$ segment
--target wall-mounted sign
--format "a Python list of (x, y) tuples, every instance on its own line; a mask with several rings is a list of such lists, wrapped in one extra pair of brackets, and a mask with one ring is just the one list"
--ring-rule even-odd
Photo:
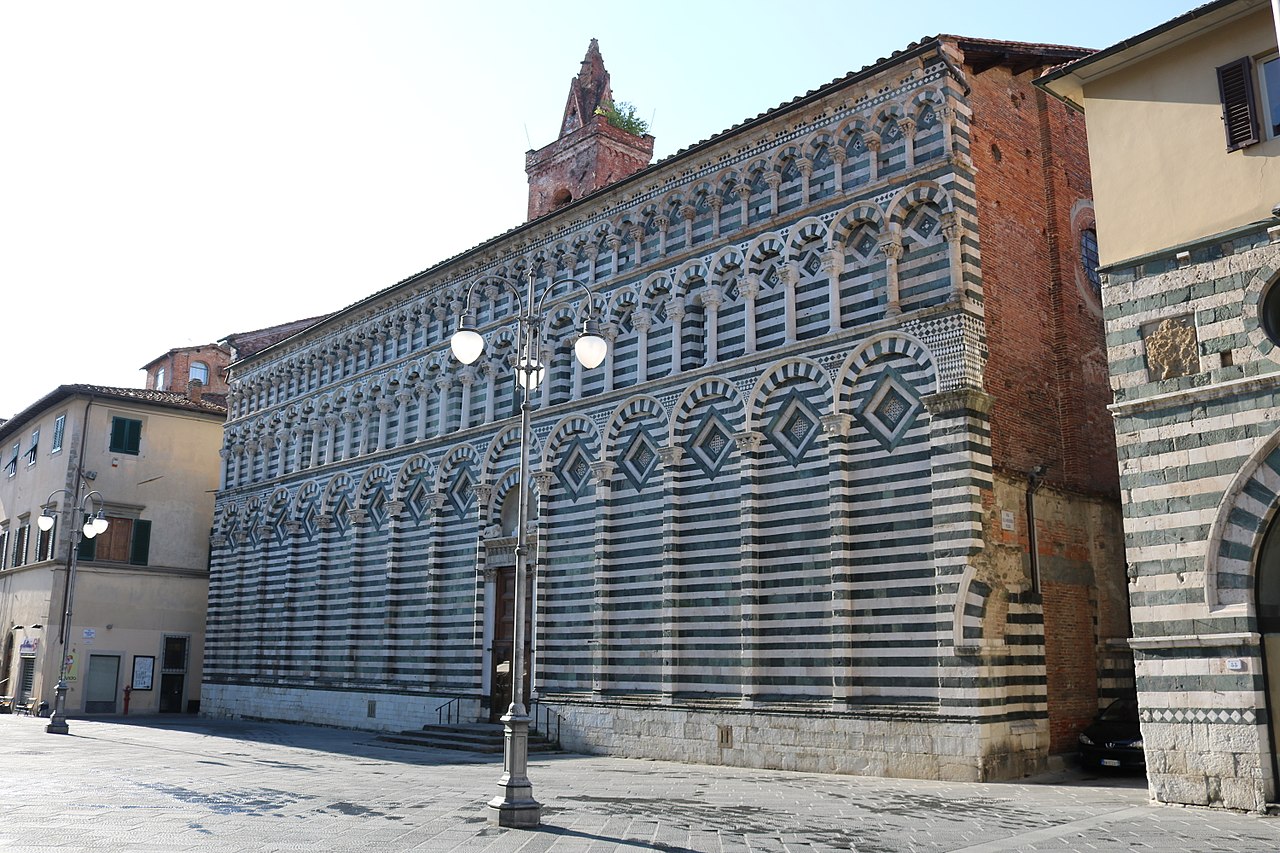
[(152, 690), (155, 656), (147, 656), (135, 655), (134, 660), (132, 686), (132, 690)]
[(35, 657), (38, 651), (39, 643), (39, 638), (24, 638), (21, 642), (19, 648), (19, 653), (21, 657)]
[(94, 639), (96, 636), (96, 629), (91, 628), (83, 629), (83, 639)]

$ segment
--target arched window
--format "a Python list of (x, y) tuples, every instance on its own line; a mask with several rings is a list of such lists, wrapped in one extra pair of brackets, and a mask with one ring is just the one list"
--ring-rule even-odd
[(189, 381), (194, 381), (199, 380), (203, 385), (208, 385), (208, 378), (209, 370), (207, 365), (202, 362), (191, 362), (190, 367)]
[(1257, 605), (1256, 609), (1260, 632), (1264, 634), (1273, 634), (1280, 633), (1280, 514), (1272, 520), (1259, 550), (1256, 569), (1257, 581)]
[(1260, 313), (1259, 320), (1263, 330), (1269, 339), (1276, 345), (1280, 347), (1280, 279), (1272, 281), (1264, 294), (1259, 307)]
[(1093, 289), (1095, 295), (1101, 297), (1101, 278), (1099, 270), (1099, 260), (1098, 241), (1096, 229), (1091, 227), (1083, 229), (1080, 233), (1080, 247), (1081, 263), (1088, 280)]
[(562, 207), (569, 204), (573, 200), (571, 192), (566, 188), (562, 188), (553, 195), (552, 202), (553, 209)]

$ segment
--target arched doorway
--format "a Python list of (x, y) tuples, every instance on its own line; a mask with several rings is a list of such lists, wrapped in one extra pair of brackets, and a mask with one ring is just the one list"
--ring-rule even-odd
[(1261, 639), (1269, 724), (1270, 746), (1273, 758), (1273, 767), (1280, 767), (1280, 759), (1277, 755), (1277, 745), (1280, 741), (1276, 718), (1280, 711), (1280, 512), (1272, 516), (1258, 552), (1256, 568), (1256, 612)]

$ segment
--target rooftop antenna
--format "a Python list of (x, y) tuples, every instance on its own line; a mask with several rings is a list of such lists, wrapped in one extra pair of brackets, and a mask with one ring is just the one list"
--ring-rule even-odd
[(527, 142), (528, 146), (528, 150), (533, 150), (532, 145), (531, 139), (530, 139), (527, 127), (527, 123), (522, 123), (526, 137)]

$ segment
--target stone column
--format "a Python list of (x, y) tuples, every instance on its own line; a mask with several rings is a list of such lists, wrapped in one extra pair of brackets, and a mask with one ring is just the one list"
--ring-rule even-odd
[(962, 232), (957, 212), (952, 210), (941, 213), (941, 229), (948, 246), (948, 258), (951, 288), (955, 299), (959, 301), (963, 300), (965, 289), (962, 256)]
[(855, 631), (853, 615), (854, 604), (853, 595), (852, 544), (848, 516), (848, 490), (845, 484), (846, 473), (852, 466), (849, 436), (852, 424), (851, 416), (843, 414), (821, 415), (822, 431), (821, 436), (828, 461), (828, 497), (830, 536), (831, 611), (830, 622), (833, 703), (837, 708), (845, 707), (855, 694), (856, 682), (852, 660), (852, 642)]
[(701, 292), (701, 302), (704, 309), (705, 335), (705, 364), (710, 365), (718, 362), (718, 312), (723, 300), (722, 290), (717, 285), (709, 285)]
[(660, 258), (666, 256), (667, 246), (667, 231), (670, 226), (670, 220), (666, 215), (660, 214), (653, 219), (658, 238), (658, 246), (657, 253)]
[(943, 136), (943, 148), (944, 156), (951, 162), (955, 156), (954, 143), (954, 125), (956, 117), (956, 111), (954, 107), (944, 105), (936, 109), (936, 113), (941, 124)]
[(382, 451), (388, 449), (389, 431), (389, 418), (396, 405), (393, 399), (385, 398), (377, 402), (378, 417), (377, 422), (376, 451)]
[(667, 303), (667, 314), (672, 326), (671, 359), (671, 376), (679, 375), (682, 371), (683, 340), (682, 335), (682, 322), (685, 315), (685, 304), (682, 297), (671, 297)]
[(775, 171), (767, 171), (763, 177), (765, 182), (769, 188), (770, 200), (770, 216), (777, 216), (779, 209), (779, 188), (781, 181), (781, 175)]
[(740, 227), (745, 229), (749, 225), (750, 202), (750, 198), (752, 194), (752, 189), (750, 184), (746, 182), (740, 182), (734, 186), (734, 191), (739, 198), (740, 204)]
[(744, 431), (733, 436), (741, 459), (740, 486), (740, 567), (741, 589), (739, 602), (740, 616), (740, 649), (742, 672), (741, 704), (745, 707), (753, 706), (760, 691), (759, 608), (761, 581), (757, 540), (759, 524), (759, 498), (758, 453), (764, 436), (756, 431)]
[(303, 467), (303, 454), (306, 431), (306, 425), (301, 422), (290, 431), (290, 442), (293, 454), (292, 465), (292, 470), (295, 472), (301, 471)]
[(637, 333), (637, 385), (647, 382), (648, 342), (648, 334), (652, 321), (652, 314), (647, 308), (635, 308), (632, 313), (632, 324)]
[(452, 377), (445, 375), (438, 378), (435, 383), (438, 392), (439, 410), (438, 414), (436, 436), (441, 437), (445, 436), (448, 431), (449, 391), (453, 383)]
[(459, 371), (458, 380), (461, 385), (461, 402), (459, 422), (459, 429), (466, 429), (470, 426), (472, 403), (472, 388), (476, 378), (475, 368), (468, 366)]
[(325, 464), (332, 464), (335, 460), (335, 448), (340, 419), (337, 413), (330, 412), (324, 416), (324, 421), (326, 428), (326, 438), (324, 456), (324, 460)]
[(679, 208), (679, 215), (684, 222), (685, 234), (685, 248), (692, 247), (694, 240), (694, 224), (696, 216), (696, 209), (693, 205), (685, 204)]
[(607, 243), (610, 249), (612, 256), (612, 274), (617, 275), (619, 269), (620, 253), (623, 240), (621, 236), (616, 234), (610, 234), (607, 239)]
[(663, 602), (661, 614), (662, 636), (661, 700), (663, 704), (672, 704), (677, 682), (677, 669), (678, 641), (676, 593), (679, 568), (678, 561), (680, 540), (678, 527), (679, 521), (679, 497), (678, 478), (680, 463), (684, 450), (678, 446), (664, 446), (657, 449), (663, 466), (663, 479), (666, 501), (663, 510), (663, 557), (662, 570)]
[[(279, 476), (283, 473), (284, 449), (282, 445), (282, 434), (274, 433), (268, 433), (262, 438), (263, 462), (263, 479), (270, 479), (274, 476)], [(272, 453), (278, 446), (281, 452), (277, 455), (274, 474), (272, 468)]]
[(744, 302), (743, 320), (744, 336), (744, 354), (750, 355), (756, 351), (756, 301), (760, 288), (760, 277), (754, 273), (745, 273), (739, 283), (739, 290)]
[(540, 396), (539, 406), (544, 408), (551, 405), (552, 400), (551, 393), (554, 380), (555, 356), (555, 349), (550, 346), (543, 346), (539, 352), (539, 358), (544, 366), (544, 372), (542, 386), (539, 390)]
[(821, 258), (822, 268), (828, 279), (828, 309), (829, 321), (828, 332), (835, 332), (840, 330), (842, 326), (841, 309), (841, 286), (840, 277), (844, 268), (844, 251), (838, 247), (823, 251)]
[(417, 421), (415, 427), (415, 442), (421, 442), (426, 440), (428, 436), (428, 405), (430, 390), (429, 382), (420, 379), (414, 386), (414, 394), (417, 399)]
[(552, 472), (540, 470), (532, 473), (531, 478), (536, 488), (537, 506), (533, 547), (527, 561), (528, 581), (531, 591), (531, 634), (528, 646), (530, 653), (530, 698), (535, 700), (540, 693), (542, 685), (540, 666), (540, 618), (543, 595), (542, 584), (542, 568), (546, 563), (546, 556), (551, 537), (550, 528), (551, 524), (550, 495), (553, 476)]
[(581, 399), (583, 392), (583, 367), (574, 355), (576, 343), (580, 336), (574, 333), (566, 342), (566, 348), (569, 352), (569, 361), (571, 372), (570, 400)]
[(612, 610), (609, 599), (609, 579), (611, 572), (608, 544), (606, 540), (609, 519), (612, 482), (616, 466), (611, 462), (597, 462), (590, 466), (596, 481), (595, 494), (596, 498), (593, 584), (594, 590), (594, 643), (592, 659), (592, 691), (598, 696), (607, 688), (611, 680), (609, 668), (610, 652), (608, 625)]
[(800, 276), (799, 265), (793, 261), (787, 261), (779, 266), (779, 275), (783, 288), (784, 318), (784, 344), (794, 343), (797, 339), (796, 300), (796, 290)]
[(802, 177), (802, 205), (806, 205), (810, 202), (811, 182), (811, 178), (813, 170), (813, 162), (806, 157), (799, 157), (796, 161), (796, 165)]
[(847, 160), (848, 155), (845, 149), (838, 146), (828, 146), (828, 153), (832, 160), (833, 164), (834, 192), (837, 194), (842, 191), (844, 179), (843, 172), (844, 165)]
[(871, 133), (864, 134), (864, 143), (869, 155), (869, 183), (876, 183), (879, 179), (879, 152), (882, 146), (882, 140), (877, 134)]
[(603, 365), (603, 390), (606, 394), (614, 389), (614, 365), (615, 345), (619, 330), (615, 323), (609, 322), (601, 324), (600, 333), (607, 343), (605, 358)]
[(714, 192), (707, 197), (707, 203), (712, 213), (712, 220), (711, 233), (713, 238), (720, 236), (721, 211), (723, 204), (724, 198)]
[[(250, 439), (244, 443), (244, 452), (245, 466), (247, 469), (240, 472), (244, 478), (252, 481), (254, 477), (255, 461), (260, 446), (258, 440)], [(241, 484), (243, 481), (239, 475), (237, 481), (237, 485)], [(264, 461), (264, 479), (266, 475), (266, 466)]]
[(342, 447), (341, 458), (345, 461), (353, 457), (354, 437), (355, 430), (354, 425), (357, 419), (357, 412), (349, 409), (341, 412), (341, 418), (344, 424), (343, 446)]
[(881, 240), (878, 247), (886, 259), (886, 303), (885, 316), (891, 318), (899, 316), (901, 312), (899, 293), (898, 262), (903, 253), (903, 247), (900, 235), (896, 230), (896, 226), (891, 226), (892, 230), (890, 235)]
[(319, 454), (321, 443), (321, 432), (325, 422), (325, 418), (317, 414), (310, 423), (311, 431), (311, 441), (306, 466), (308, 469), (316, 467), (319, 463)]
[(600, 246), (596, 243), (585, 243), (582, 248), (586, 259), (588, 263), (588, 280), (594, 282), (597, 277), (597, 262)]
[(413, 399), (413, 394), (406, 388), (402, 387), (396, 395), (396, 444), (400, 447), (413, 441), (408, 432), (408, 403)]
[(633, 226), (628, 233), (635, 247), (635, 255), (633, 267), (641, 266), (643, 262), (643, 251), (644, 229), (638, 226)]
[(915, 163), (914, 141), (916, 133), (916, 121), (908, 116), (898, 120), (898, 125), (903, 135), (906, 160), (906, 169), (909, 171), (914, 169)]
[(497, 369), (494, 363), (488, 359), (480, 364), (479, 371), (484, 380), (485, 393), (483, 419), (484, 424), (492, 423), (495, 418), (495, 406), (497, 387)]
[(490, 707), (502, 707), (504, 698), (494, 695), (492, 679), (496, 617), (498, 604), (497, 599), (496, 570), (488, 565), (485, 539), (489, 532), (487, 520), (494, 491), (492, 484), (476, 483), (473, 488), (476, 500), (476, 527), (479, 532), (476, 547), (476, 570), (482, 584), (481, 696), (489, 697)]

